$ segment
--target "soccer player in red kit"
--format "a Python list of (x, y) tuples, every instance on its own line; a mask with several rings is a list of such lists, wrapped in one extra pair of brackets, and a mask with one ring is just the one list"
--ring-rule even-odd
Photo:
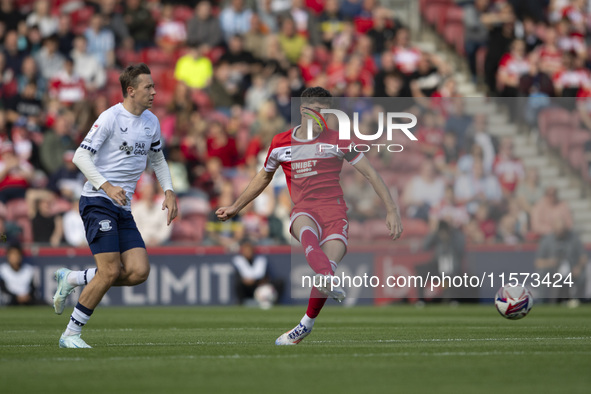
[[(333, 276), (338, 264), (346, 254), (348, 222), (346, 214), (347, 207), (343, 198), (343, 192), (339, 182), (343, 158), (366, 177), (387, 208), (386, 225), (392, 238), (399, 238), (403, 230), (398, 208), (382, 179), (363, 154), (352, 149), (352, 142), (340, 140), (338, 131), (326, 129), (315, 121), (309, 122), (311, 110), (319, 112), (332, 106), (332, 97), (330, 92), (320, 87), (311, 87), (302, 92), (301, 104), (302, 124), (275, 136), (271, 143), (263, 169), (253, 178), (245, 190), (231, 206), (221, 207), (216, 211), (217, 217), (223, 221), (230, 219), (259, 195), (271, 181), (276, 170), (280, 165), (285, 174), (294, 206), (291, 215), (291, 233), (303, 246), (307, 261), (316, 274), (314, 284), (319, 286), (312, 288), (306, 313), (296, 327), (277, 338), (276, 345), (296, 345), (312, 331), (315, 320), (329, 296), (340, 302), (345, 298), (345, 293), (339, 286), (333, 286)], [(307, 124), (312, 124), (312, 139), (308, 138)]]

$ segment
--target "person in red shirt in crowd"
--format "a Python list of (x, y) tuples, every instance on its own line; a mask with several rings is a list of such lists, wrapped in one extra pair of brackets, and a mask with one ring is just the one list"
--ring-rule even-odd
[(497, 231), (497, 226), (494, 220), (490, 216), (489, 206), (485, 203), (481, 203), (477, 209), (473, 219), (466, 225), (466, 232), (469, 242), (480, 244), (491, 243), (495, 242)]
[(444, 135), (444, 131), (441, 126), (442, 122), (439, 120), (439, 116), (430, 110), (423, 113), (417, 134), (417, 137), (419, 142), (418, 147), (421, 152), (431, 157), (433, 157), (439, 150), (443, 143)]
[(530, 69), (529, 62), (525, 55), (526, 46), (524, 40), (514, 40), (511, 45), (510, 52), (506, 53), (501, 59), (497, 74), (497, 89), (503, 97), (517, 97), (519, 83), (521, 76), (528, 74)]
[(563, 68), (553, 76), (553, 83), (556, 96), (569, 97), (575, 97), (581, 89), (591, 85), (591, 72), (585, 67), (584, 60), (578, 56), (575, 52), (570, 51), (563, 54)]
[(513, 150), (513, 141), (509, 138), (504, 138), (501, 142), (498, 154), (497, 155), (493, 164), (493, 173), (498, 179), (504, 194), (513, 194), (518, 184), (525, 176), (525, 170), (521, 160), (515, 157)]
[(27, 161), (21, 158), (15, 154), (13, 146), (11, 142), (4, 142), (0, 148), (0, 202), (5, 203), (11, 200), (24, 198), (27, 190), (33, 177), (34, 169), (32, 165)]
[(530, 61), (539, 65), (539, 70), (551, 77), (562, 68), (563, 60), (562, 56), (563, 54), (562, 50), (558, 47), (557, 34), (555, 27), (550, 26), (544, 30), (543, 44), (537, 47), (532, 53), (530, 57)]
[(315, 56), (314, 49), (312, 46), (306, 46), (302, 51), (298, 64), (303, 79), (306, 84), (311, 81), (322, 72), (323, 66), (317, 60)]
[(223, 168), (232, 168), (238, 164), (238, 154), (234, 138), (228, 135), (221, 123), (217, 121), (213, 121), (210, 126), (206, 142), (207, 148), (207, 158), (218, 157), (220, 160)]
[(72, 59), (68, 57), (65, 59), (64, 68), (51, 79), (49, 83), (49, 97), (56, 99), (61, 103), (67, 106), (83, 101), (86, 95), (85, 83), (83, 79), (74, 73), (74, 64)]

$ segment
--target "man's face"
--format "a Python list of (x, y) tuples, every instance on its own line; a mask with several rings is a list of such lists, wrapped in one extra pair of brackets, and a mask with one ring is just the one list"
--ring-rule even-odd
[(329, 107), (323, 104), (317, 103), (309, 103), (311, 104), (300, 105), (300, 112), (302, 116), (302, 126), (307, 133), (308, 122), (312, 124), (312, 131), (315, 135), (319, 134), (324, 131), (324, 123), (313, 111), (320, 113), (322, 109), (328, 109)]
[(151, 108), (153, 103), (154, 97), (156, 93), (155, 86), (153, 81), (151, 75), (147, 74), (140, 74), (137, 78), (137, 87), (128, 90), (128, 94), (134, 102), (145, 109)]

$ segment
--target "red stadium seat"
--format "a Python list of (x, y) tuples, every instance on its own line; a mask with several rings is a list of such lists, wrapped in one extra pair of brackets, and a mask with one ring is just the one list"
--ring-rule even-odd
[(147, 64), (152, 68), (156, 65), (165, 66), (165, 67), (174, 68), (175, 64), (175, 57), (171, 54), (160, 49), (156, 47), (150, 47), (152, 48), (147, 48), (142, 51), (142, 61)]
[(194, 12), (192, 8), (187, 6), (176, 6), (174, 9), (173, 14), (173, 18), (176, 20), (183, 21), (181, 22), (186, 22), (194, 16)]
[(571, 112), (565, 109), (561, 108), (549, 108), (542, 111), (541, 112), (538, 117), (538, 126), (541, 134), (544, 138), (551, 128), (555, 126), (561, 126), (572, 127), (573, 118)]
[(194, 103), (202, 110), (207, 110), (212, 108), (213, 104), (207, 92), (203, 90), (200, 90), (196, 89), (191, 91), (191, 97)]
[(32, 225), (31, 221), (27, 218), (20, 218), (16, 220), (17, 225), (21, 228), (22, 232), (21, 242), (24, 243), (32, 243), (33, 241), (33, 236)]

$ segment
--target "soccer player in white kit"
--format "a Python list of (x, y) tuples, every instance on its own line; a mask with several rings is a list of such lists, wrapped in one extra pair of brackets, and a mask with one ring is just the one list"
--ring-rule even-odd
[(157, 117), (148, 110), (152, 105), (156, 91), (148, 66), (143, 63), (127, 67), (119, 77), (124, 99), (101, 114), (77, 150), (73, 160), (88, 180), (84, 186), (79, 209), (84, 223), (87, 240), (98, 268), (81, 271), (71, 271), (65, 268), (59, 269), (55, 274), (58, 285), (54, 298), (54, 308), (57, 315), (64, 311), (66, 297), (78, 286), (85, 285), (65, 331), (59, 341), (59, 348), (90, 348), (80, 336), (82, 327), (87, 323), (94, 310), (111, 286), (133, 286), (143, 283), (148, 277), (150, 268), (144, 242), (132, 217), (130, 203), (138, 181), (149, 159), (159, 182), (165, 192), (165, 199), (161, 209), (168, 209), (168, 225), (177, 215), (176, 195), (173, 190), (170, 173), (162, 151), (160, 124)]

